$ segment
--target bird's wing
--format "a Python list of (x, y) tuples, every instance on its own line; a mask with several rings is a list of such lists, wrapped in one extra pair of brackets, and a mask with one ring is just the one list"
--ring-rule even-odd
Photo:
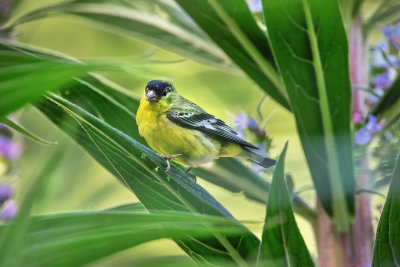
[(233, 142), (243, 146), (258, 149), (257, 147), (253, 145), (239, 137), (237, 132), (230, 127), (224, 122), (216, 117), (208, 113), (201, 108), (195, 104), (186, 99), (182, 99), (178, 104), (174, 106), (166, 112), (166, 115), (169, 120), (183, 127), (188, 128), (195, 129), (214, 136), (220, 139)]

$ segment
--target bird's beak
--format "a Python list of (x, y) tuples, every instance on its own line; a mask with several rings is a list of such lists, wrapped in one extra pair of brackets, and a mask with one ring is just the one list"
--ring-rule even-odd
[(154, 91), (149, 91), (146, 95), (146, 97), (147, 101), (151, 102), (155, 102), (157, 99), (157, 97)]

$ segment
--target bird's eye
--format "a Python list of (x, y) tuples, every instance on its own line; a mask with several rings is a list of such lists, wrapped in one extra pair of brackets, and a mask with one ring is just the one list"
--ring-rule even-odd
[(166, 96), (168, 92), (169, 91), (163, 91), (162, 96)]

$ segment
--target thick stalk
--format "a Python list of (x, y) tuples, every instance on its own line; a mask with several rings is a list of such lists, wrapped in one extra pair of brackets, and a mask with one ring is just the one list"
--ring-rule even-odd
[(325, 212), (318, 199), (316, 204), (318, 217), (317, 220), (317, 226), (318, 227), (314, 228), (316, 238), (318, 254), (318, 267), (334, 267), (338, 266), (336, 256), (335, 243), (334, 228), (330, 218)]
[[(318, 222), (316, 229), (316, 236), (319, 259), (318, 257), (319, 266), (325, 267), (338, 266), (367, 266), (371, 263), (372, 255), (373, 232), (371, 210), (371, 199), (369, 194), (359, 194), (356, 198), (356, 212), (351, 232), (345, 233), (337, 233), (334, 228), (330, 219), (325, 213), (318, 202), (317, 204)], [(366, 41), (363, 35), (361, 17), (358, 15), (351, 25), (349, 36), (349, 49), (350, 71), (352, 86), (358, 88), (366, 88), (368, 79), (366, 64)], [(363, 91), (355, 88), (352, 93), (352, 114), (357, 113), (363, 116), (367, 115), (366, 114), (365, 96)], [(359, 172), (356, 176), (357, 187), (362, 188), (371, 189), (371, 178), (369, 172)], [(369, 168), (368, 163), (368, 151), (365, 151), (357, 163), (361, 170), (366, 170)]]
[[(353, 243), (356, 266), (366, 266), (370, 264), (372, 259), (373, 239), (373, 231), (371, 209), (371, 198), (370, 194), (364, 193), (356, 196), (356, 212), (353, 227)], [(353, 22), (349, 38), (350, 44), (350, 59), (351, 77), (352, 85), (363, 87), (368, 87), (368, 78), (366, 66), (366, 41), (363, 35), (362, 26), (362, 21), (359, 15)], [(353, 89), (352, 108), (352, 113), (357, 112), (362, 115), (366, 115), (365, 96), (363, 90)], [(358, 188), (371, 189), (371, 176), (369, 172), (360, 171), (356, 176), (356, 183)], [(369, 157), (368, 150), (365, 149), (357, 163), (361, 170), (369, 170)]]
[(325, 212), (318, 199), (317, 201), (318, 225), (314, 230), (316, 234), (316, 238), (318, 254), (318, 267), (351, 267), (355, 266), (354, 253), (352, 246), (352, 240), (350, 232), (346, 233), (342, 233), (338, 232), (336, 228), (331, 219)]

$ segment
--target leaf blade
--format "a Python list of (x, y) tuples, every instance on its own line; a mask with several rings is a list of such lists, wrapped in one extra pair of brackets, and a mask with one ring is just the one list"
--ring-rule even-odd
[[(101, 113), (106, 113), (111, 109), (118, 113), (121, 120), (110, 115), (101, 117), (108, 119), (112, 126), (98, 119), (81, 108), (62, 98), (55, 96), (38, 104), (39, 109), (64, 131), (74, 139), (99, 162), (132, 190), (148, 210), (152, 212), (159, 210), (173, 210), (188, 211), (227, 217), (233, 219), (229, 212), (224, 209), (212, 196), (186, 176), (183, 172), (173, 167), (169, 172), (170, 179), (161, 172), (166, 166), (165, 162), (154, 152), (114, 127), (118, 127), (130, 132), (130, 136), (139, 137), (137, 126), (133, 123), (127, 123), (125, 119), (135, 120), (122, 109), (104, 98), (94, 98), (92, 95), (90, 99), (100, 101), (102, 106)], [(195, 251), (189, 255), (202, 262), (217, 261), (220, 257), (233, 260), (221, 242), (225, 239), (215, 238), (196, 242), (195, 239), (183, 242), (177, 241), (185, 251)], [(237, 248), (237, 253), (244, 258), (251, 257), (253, 248), (258, 246), (258, 240), (246, 229), (242, 225), (242, 235), (228, 236), (227, 240), (231, 246)], [(162, 169), (158, 172), (153, 170), (157, 167)], [(142, 160), (142, 152), (147, 156)], [(79, 92), (84, 92), (79, 87)], [(73, 100), (73, 94), (69, 94)], [(197, 257), (197, 253), (202, 257)]]
[(387, 196), (379, 222), (377, 230), (372, 262), (372, 266), (400, 266), (400, 243), (399, 238), (400, 232), (400, 228), (398, 223), (400, 215), (400, 158), (398, 155), (396, 166), (393, 172), (392, 179)]
[(92, 21), (100, 24), (115, 33), (120, 33), (144, 40), (149, 43), (174, 52), (199, 62), (230, 71), (238, 72), (226, 56), (197, 26), (188, 15), (171, 2), (161, 0), (131, 1), (114, 0), (110, 1), (104, 0), (97, 1), (87, 0), (76, 0), (60, 4), (51, 5), (31, 12), (22, 16), (8, 27), (13, 27), (19, 24), (42, 18), (49, 15), (56, 15), (62, 13), (72, 14)]
[(291, 110), (286, 93), (280, 81), (266, 35), (262, 31), (255, 21), (247, 6), (246, 2), (242, 0), (236, 1), (234, 6), (230, 0), (214, 1), (215, 0), (206, 1), (198, 0), (194, 1), (176, 0), (179, 4), (198, 24), (225, 52), (235, 63), (269, 95), (286, 109)]
[(350, 127), (350, 104), (351, 90), (349, 76), (347, 52), (347, 39), (337, 2), (333, 0), (322, 2), (311, 0), (296, 1), (292, 0), (278, 1), (264, 1), (263, 2), (265, 18), (272, 48), (290, 98), (295, 115), (297, 128), (299, 133), (318, 196), (324, 208), (334, 219), (338, 231), (347, 231), (354, 213), (354, 177), (352, 161), (352, 143)]
[(288, 143), (286, 143), (275, 168), (266, 212), (265, 222), (262, 235), (262, 241), (261, 250), (263, 263), (269, 266), (314, 266), (313, 262), (303, 239), (296, 223), (291, 204), (285, 180), (284, 169), (284, 164)]

